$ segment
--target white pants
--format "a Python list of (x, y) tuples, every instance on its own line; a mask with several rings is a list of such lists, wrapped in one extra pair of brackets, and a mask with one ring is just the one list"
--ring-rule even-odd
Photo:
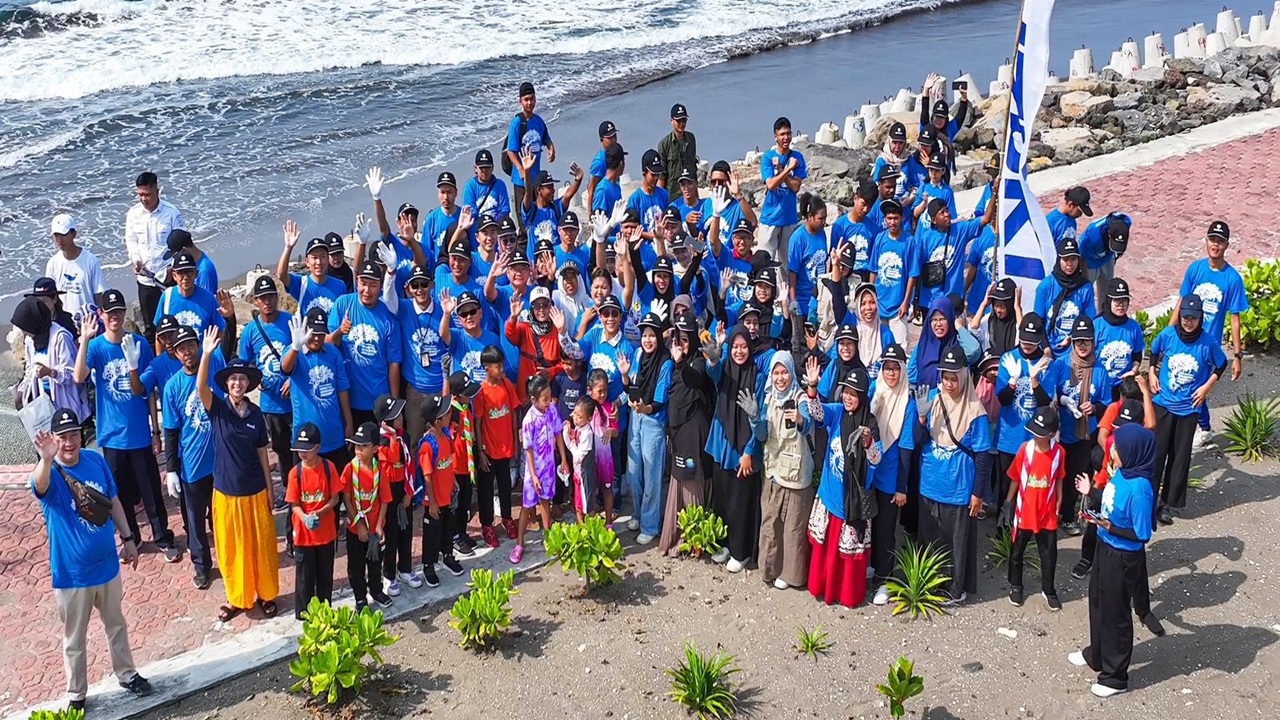
[(787, 242), (798, 224), (794, 224), (783, 226), (774, 226), (762, 224), (756, 229), (755, 248), (767, 252), (773, 260), (780, 263), (785, 267), (787, 260)]

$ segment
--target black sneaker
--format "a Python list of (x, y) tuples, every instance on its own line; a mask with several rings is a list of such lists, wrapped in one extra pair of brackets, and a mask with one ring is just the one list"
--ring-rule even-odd
[(435, 570), (433, 565), (425, 565), (423, 569), (423, 576), (425, 585), (430, 588), (434, 588), (439, 586), (440, 582), (439, 578)]
[(1046, 601), (1050, 610), (1055, 612), (1062, 609), (1062, 605), (1056, 594), (1052, 594), (1042, 593), (1042, 594)]
[(166, 562), (171, 564), (181, 561), (183, 554), (182, 549), (176, 545), (172, 544), (161, 548)]
[(1074, 520), (1065, 523), (1063, 527), (1064, 531), (1070, 536), (1079, 536), (1083, 533), (1083, 529), (1080, 523)]
[(442, 562), (454, 576), (461, 576), (464, 572), (463, 567), (454, 556), (445, 556), (442, 561)]
[(1171, 511), (1166, 507), (1160, 507), (1158, 515), (1158, 520), (1160, 524), (1167, 525), (1171, 525), (1174, 521)]
[(470, 557), (474, 555), (475, 549), (474, 543), (466, 536), (462, 535), (455, 539), (453, 544), (456, 554), (465, 557)]
[(1011, 604), (1017, 607), (1023, 606), (1024, 602), (1024, 595), (1022, 587), (1014, 587), (1010, 589), (1009, 600)]
[(1140, 623), (1154, 635), (1162, 638), (1165, 634), (1165, 629), (1158, 617), (1155, 616), (1154, 613), (1149, 613), (1144, 617), (1140, 619)]
[(1073, 568), (1071, 571), (1072, 576), (1077, 579), (1083, 579), (1087, 577), (1091, 569), (1092, 563), (1088, 560), (1082, 558)]
[(77, 710), (82, 713), (85, 709), (85, 705), (86, 701), (83, 699), (76, 700), (69, 700), (69, 709)]
[(393, 602), (392, 598), (383, 592), (379, 591), (377, 592), (371, 592), (370, 596), (377, 605), (384, 609), (392, 606)]
[(199, 590), (207, 590), (211, 585), (211, 581), (207, 575), (203, 574), (196, 574), (193, 578), (192, 583), (195, 588)]
[(354, 608), (355, 614), (357, 615), (361, 614), (363, 610), (367, 608), (367, 602), (356, 602)]
[(151, 695), (153, 691), (152, 687), (148, 680), (143, 677), (137, 673), (127, 682), (120, 682), (119, 685), (132, 695), (142, 697)]

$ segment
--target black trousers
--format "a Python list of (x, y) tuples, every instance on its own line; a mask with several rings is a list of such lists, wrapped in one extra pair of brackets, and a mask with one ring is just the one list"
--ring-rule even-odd
[[(1139, 619), (1144, 618), (1151, 612), (1149, 579), (1145, 551), (1142, 554), (1142, 567), (1140, 575), (1136, 580), (1135, 586), (1131, 589), (1133, 610)], [(1094, 561), (1099, 543), (1098, 539), (1097, 526), (1091, 523), (1086, 523), (1085, 532), (1082, 538), (1081, 554), (1083, 559), (1091, 563)]]
[(424, 508), (422, 525), (423, 539), (422, 545), (423, 551), (422, 559), (424, 567), (431, 567), (443, 557), (450, 557), (454, 556), (451, 532), (452, 524), (452, 512), (446, 504), (439, 507), (438, 518), (432, 518), (429, 507)]
[(478, 513), (482, 527), (488, 527), (494, 524), (493, 500), (496, 492), (499, 500), (502, 519), (511, 519), (511, 459), (497, 459), (489, 458), (489, 467), (488, 471), (477, 469), (477, 493)]
[(413, 514), (415, 509), (411, 499), (410, 507), (403, 509), (406, 516), (406, 525), (402, 528), (399, 523), (400, 507), (406, 493), (406, 489), (403, 483), (394, 483), (391, 488), (392, 502), (385, 507), (388, 514), (383, 528), (382, 575), (389, 581), (395, 579), (397, 573), (410, 574), (412, 570)]
[[(451, 525), (449, 529), (449, 540), (466, 538), (467, 534), (467, 527), (471, 517), (473, 485), (470, 475), (464, 472), (455, 475), (455, 486), (457, 490), (455, 497), (456, 503), (451, 509)], [(490, 509), (492, 512), (492, 503), (490, 499)], [(462, 461), (465, 468), (465, 457)]]
[(158, 465), (150, 446), (141, 448), (128, 450), (103, 448), (103, 456), (116, 481), (120, 498), (131, 534), (141, 543), (141, 536), (135, 510), (136, 502), (141, 499), (148, 517), (153, 542), (162, 549), (173, 546), (174, 536), (168, 526), (167, 510), (161, 485)]
[(952, 578), (949, 589), (952, 598), (958, 598), (965, 593), (976, 593), (978, 569), (977, 558), (977, 521), (969, 515), (969, 507), (965, 505), (952, 505), (935, 502), (925, 497), (920, 497), (920, 537), (922, 542), (934, 544), (948, 553), (948, 567), (944, 572)]
[(380, 560), (369, 561), (367, 557), (369, 543), (360, 540), (357, 531), (348, 529), (346, 541), (347, 545), (347, 563), (350, 586), (352, 588), (357, 608), (367, 605), (367, 597), (371, 594), (381, 594), (383, 590)]
[(874, 570), (874, 583), (877, 587), (882, 584), (892, 575), (894, 568), (894, 552), (896, 548), (896, 536), (899, 508), (893, 502), (894, 493), (885, 493), (875, 489), (875, 496), (877, 504), (877, 513), (871, 522), (872, 566)]
[(1097, 682), (1105, 686), (1122, 690), (1128, 687), (1128, 671), (1132, 656), (1133, 640), (1133, 621), (1130, 613), (1131, 589), (1136, 586), (1139, 575), (1145, 576), (1145, 553), (1119, 550), (1106, 543), (1099, 543), (1093, 564), (1088, 596), (1090, 628), (1090, 645), (1081, 651), (1089, 667), (1098, 673)]
[(1019, 529), (1016, 533), (1008, 565), (1008, 580), (1011, 587), (1022, 589), (1025, 551), (1034, 537), (1040, 561), (1041, 575), (1041, 590), (1047, 595), (1056, 596), (1055, 582), (1057, 554), (1057, 531), (1045, 530), (1035, 533)]
[(155, 339), (155, 333), (154, 318), (162, 296), (164, 288), (137, 283), (139, 304), (141, 312), (142, 330), (148, 342), (154, 345)]
[(1155, 471), (1152, 478), (1153, 488), (1156, 493), (1155, 513), (1164, 507), (1180, 509), (1185, 507), (1192, 448), (1198, 421), (1197, 413), (1179, 417), (1160, 405), (1155, 405), (1156, 423)]
[[(278, 466), (281, 485), (279, 494), (270, 493), (272, 501), (278, 497), (282, 498), (286, 490), (289, 474), (296, 463), (294, 454), (291, 449), (293, 433), (292, 413), (283, 414), (263, 414), (270, 440), (271, 448), (278, 458)], [(339, 467), (339, 473), (343, 468)]]
[(301, 614), (307, 607), (312, 598), (317, 598), (327, 603), (331, 603), (332, 597), (335, 560), (335, 542), (330, 542), (323, 545), (295, 548), (295, 617), (301, 621)]
[(1064, 446), (1065, 456), (1065, 476), (1061, 485), (1062, 499), (1060, 514), (1061, 522), (1080, 522), (1079, 513), (1079, 494), (1075, 487), (1075, 478), (1082, 473), (1091, 473), (1092, 457), (1092, 448), (1094, 444), (1091, 440), (1085, 439)]
[[(1016, 455), (999, 451), (997, 461), (997, 473), (994, 481), (998, 508), (1002, 508), (1005, 502), (1011, 481), (1008, 476), (1008, 470), (1013, 463)], [(1070, 480), (1069, 476), (1066, 480)]]
[(920, 531), (921, 508), (919, 491), (921, 459), (921, 452), (918, 448), (908, 451), (900, 449), (900, 452), (909, 452), (906, 503), (899, 511), (899, 523), (907, 534), (917, 538)]
[(363, 410), (352, 408), (351, 413), (352, 416), (353, 430), (365, 422), (376, 422), (376, 420), (372, 410)]
[(211, 508), (213, 492), (213, 476), (209, 475), (194, 482), (181, 484), (181, 498), (188, 548), (196, 574), (208, 576), (213, 568), (211, 553)]
[(730, 552), (731, 557), (741, 562), (757, 557), (761, 520), (761, 479), (758, 471), (745, 478), (738, 478), (736, 470), (728, 471), (713, 464), (712, 477), (711, 504), (714, 512), (723, 519), (727, 527), (727, 539), (726, 546)]

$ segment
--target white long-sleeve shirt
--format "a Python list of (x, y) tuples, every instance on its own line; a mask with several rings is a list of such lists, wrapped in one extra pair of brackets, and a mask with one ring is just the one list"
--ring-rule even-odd
[[(182, 215), (176, 207), (161, 198), (154, 211), (149, 212), (139, 202), (130, 208), (126, 216), (125, 231), (125, 243), (129, 258), (131, 263), (142, 262), (145, 268), (158, 277), (163, 278), (168, 264), (162, 257), (167, 248), (167, 237), (172, 230), (184, 227)], [(151, 278), (138, 274), (137, 281), (143, 285), (158, 286)]]

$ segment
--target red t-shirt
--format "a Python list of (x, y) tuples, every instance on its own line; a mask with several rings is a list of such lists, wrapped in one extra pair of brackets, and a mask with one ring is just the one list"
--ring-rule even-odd
[(454, 469), (455, 473), (459, 475), (468, 475), (467, 454), (467, 441), (463, 431), (464, 421), (470, 422), (472, 437), (472, 441), (474, 445), (476, 431), (474, 415), (470, 406), (463, 402), (461, 410), (457, 405), (451, 404), (450, 434), (452, 438), (452, 451), (454, 456), (458, 458), (458, 462)]
[[(455, 483), (454, 453), (449, 438), (442, 433), (435, 436), (440, 451), (434, 457), (430, 443), (424, 442), (420, 443), (418, 462), (425, 480), (429, 487), (438, 506), (445, 506), (449, 504)], [(424, 498), (424, 507), (431, 504)]]
[(1108, 405), (1102, 417), (1099, 422), (1098, 429), (1107, 429), (1109, 432), (1114, 430), (1114, 425), (1123, 404), (1123, 398)]
[(376, 480), (373, 465), (360, 463), (358, 459), (354, 459), (343, 471), (342, 478), (344, 492), (352, 494), (355, 507), (348, 508), (349, 529), (355, 530), (358, 519), (366, 520), (368, 530), (372, 532), (378, 527), (378, 522), (385, 505), (391, 502), (392, 498), (389, 482), (379, 476)]
[[(517, 320), (514, 316), (509, 318), (505, 328), (506, 339), (518, 350), (519, 356), (517, 378), (519, 382), (517, 392), (518, 404), (522, 404), (526, 401), (524, 389), (530, 377), (544, 368), (548, 380), (562, 371), (561, 358), (562, 352), (558, 332), (553, 331), (541, 336), (536, 335), (529, 324)], [(541, 349), (541, 358), (546, 361), (547, 367), (543, 368), (539, 361), (538, 349), (533, 344), (538, 343)]]
[[(377, 456), (382, 479), (391, 487), (400, 484), (406, 483), (411, 476), (411, 457), (401, 445), (402, 434), (398, 432), (393, 436), (384, 429), (381, 436), (389, 438), (389, 445), (378, 447)], [(411, 489), (406, 484), (406, 490), (411, 493)]]
[(1065, 476), (1065, 451), (1060, 443), (1054, 442), (1047, 452), (1037, 452), (1033, 439), (1023, 443), (1010, 466), (1007, 474), (1010, 480), (1018, 487), (1015, 524), (1018, 529), (1033, 532), (1044, 530), (1056, 531), (1058, 527), (1058, 513), (1059, 485)]
[[(318, 466), (309, 469), (298, 463), (291, 471), (288, 478), (285, 498), (288, 503), (299, 506), (304, 513), (316, 512), (327, 504), (333, 496), (342, 492), (343, 488), (342, 476), (329, 460), (321, 458)], [(316, 530), (308, 529), (299, 517), (291, 513), (291, 522), (294, 535), (294, 545), (298, 547), (317, 547), (333, 542), (337, 537), (335, 513), (330, 511), (320, 516), (320, 523)]]
[(498, 459), (509, 459), (514, 456), (515, 436), (513, 413), (519, 406), (519, 400), (514, 387), (510, 381), (503, 377), (500, 384), (495, 385), (485, 381), (481, 383), (480, 391), (473, 400), (474, 415), (481, 427), (481, 447), (489, 458)]

